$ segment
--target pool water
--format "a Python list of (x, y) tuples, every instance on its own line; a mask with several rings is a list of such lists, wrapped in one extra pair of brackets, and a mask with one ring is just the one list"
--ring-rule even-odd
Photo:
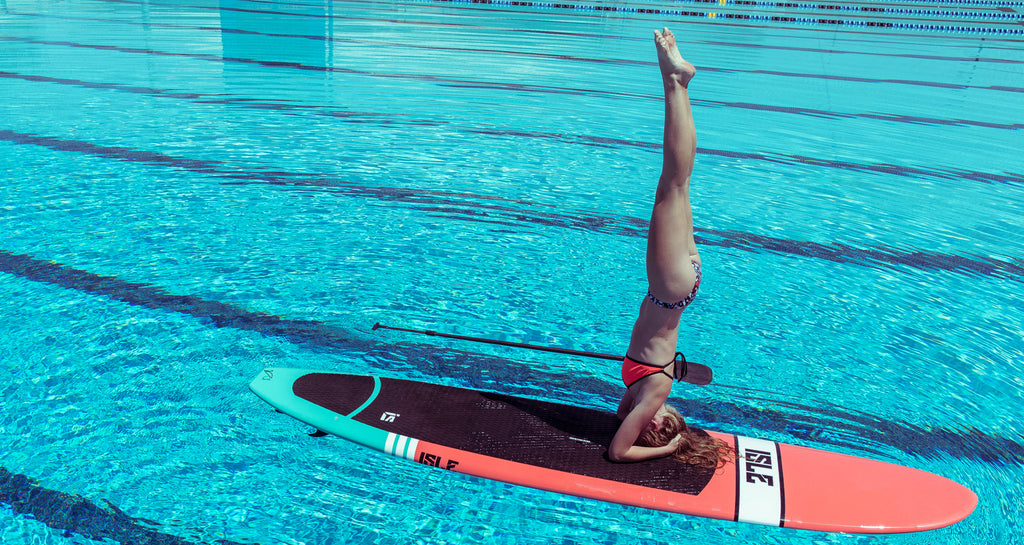
[[(540, 2), (280, 2), (249, 0), (0, 0), (0, 352), (5, 379), (0, 385), (0, 540), (4, 543), (787, 543), (1024, 543), (1020, 498), (1024, 493), (1024, 238), (1024, 56), (1021, 2), (912, 2), (878, 5), (697, 2), (544, 4)], [(700, 295), (684, 316), (682, 348), (690, 359), (713, 366), (717, 381), (709, 387), (676, 387), (672, 400), (699, 426), (885, 460), (938, 473), (974, 489), (980, 505), (966, 521), (938, 531), (894, 536), (823, 534), (679, 516), (541, 492), (405, 463), (338, 439), (309, 437), (309, 428), (270, 409), (246, 388), (263, 367), (301, 367), (402, 377), (613, 409), (621, 392), (617, 364), (373, 329), (375, 323), (606, 353), (623, 353), (644, 286), (644, 234), (660, 163), (662, 104), (651, 29), (670, 25), (699, 72), (690, 89), (700, 142), (691, 195), (705, 275)]]

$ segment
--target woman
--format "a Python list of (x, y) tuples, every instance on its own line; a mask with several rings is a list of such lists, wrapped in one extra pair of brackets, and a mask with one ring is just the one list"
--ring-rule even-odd
[(714, 466), (720, 465), (728, 449), (726, 443), (716, 442), (706, 435), (690, 433), (680, 415), (665, 404), (672, 387), (673, 375), (682, 373), (683, 361), (677, 361), (676, 351), (680, 314), (695, 296), (701, 280), (700, 258), (694, 240), (691, 208), (688, 191), (695, 154), (695, 131), (688, 95), (688, 85), (697, 70), (680, 56), (673, 33), (665, 27), (662, 32), (654, 31), (665, 94), (663, 165), (657, 189), (648, 233), (647, 256), (648, 295), (642, 302), (622, 368), (624, 382), (627, 388), (617, 411), (621, 423), (609, 446), (608, 457), (615, 462), (637, 461), (677, 454), (687, 462), (695, 452), (714, 452)]

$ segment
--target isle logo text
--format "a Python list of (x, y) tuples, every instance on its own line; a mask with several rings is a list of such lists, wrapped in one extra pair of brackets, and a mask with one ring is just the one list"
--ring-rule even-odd
[(425, 452), (421, 452), (417, 460), (419, 463), (449, 470), (453, 470), (459, 463), (458, 461), (450, 459), (446, 460), (441, 456), (430, 454)]
[(748, 449), (745, 453), (745, 479), (747, 483), (763, 483), (770, 487), (774, 487), (774, 480), (772, 468), (774, 464), (772, 454), (766, 451)]

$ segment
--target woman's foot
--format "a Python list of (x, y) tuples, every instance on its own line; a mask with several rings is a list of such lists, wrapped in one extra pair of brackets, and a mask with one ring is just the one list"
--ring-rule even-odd
[(687, 87), (690, 80), (696, 73), (696, 68), (681, 57), (673, 34), (666, 26), (661, 32), (654, 30), (660, 69), (666, 84), (673, 82), (681, 84), (683, 87)]

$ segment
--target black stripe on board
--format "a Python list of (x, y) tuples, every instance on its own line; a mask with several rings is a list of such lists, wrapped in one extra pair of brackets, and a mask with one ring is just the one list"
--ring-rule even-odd
[[(61, 532), (62, 537), (71, 538), (76, 535), (97, 541), (113, 541), (127, 545), (190, 545), (193, 543), (180, 537), (155, 530), (159, 523), (130, 516), (108, 501), (106, 507), (102, 507), (83, 497), (43, 487), (34, 480), (24, 475), (11, 472), (0, 466), (0, 503), (8, 505), (15, 514), (28, 517)], [(220, 538), (214, 542), (224, 545), (244, 545), (238, 542)]]
[(781, 452), (781, 448), (778, 442), (775, 442), (776, 458), (778, 470), (779, 493), (780, 499), (780, 508), (779, 527), (784, 527), (785, 523), (786, 508), (785, 481), (784, 473), (782, 465)]
[[(739, 520), (741, 493), (742, 465), (742, 460), (737, 460), (736, 466), (735, 487), (735, 504), (734, 509), (733, 522), (738, 522)], [(733, 437), (733, 452), (739, 454), (739, 437), (735, 435)]]

